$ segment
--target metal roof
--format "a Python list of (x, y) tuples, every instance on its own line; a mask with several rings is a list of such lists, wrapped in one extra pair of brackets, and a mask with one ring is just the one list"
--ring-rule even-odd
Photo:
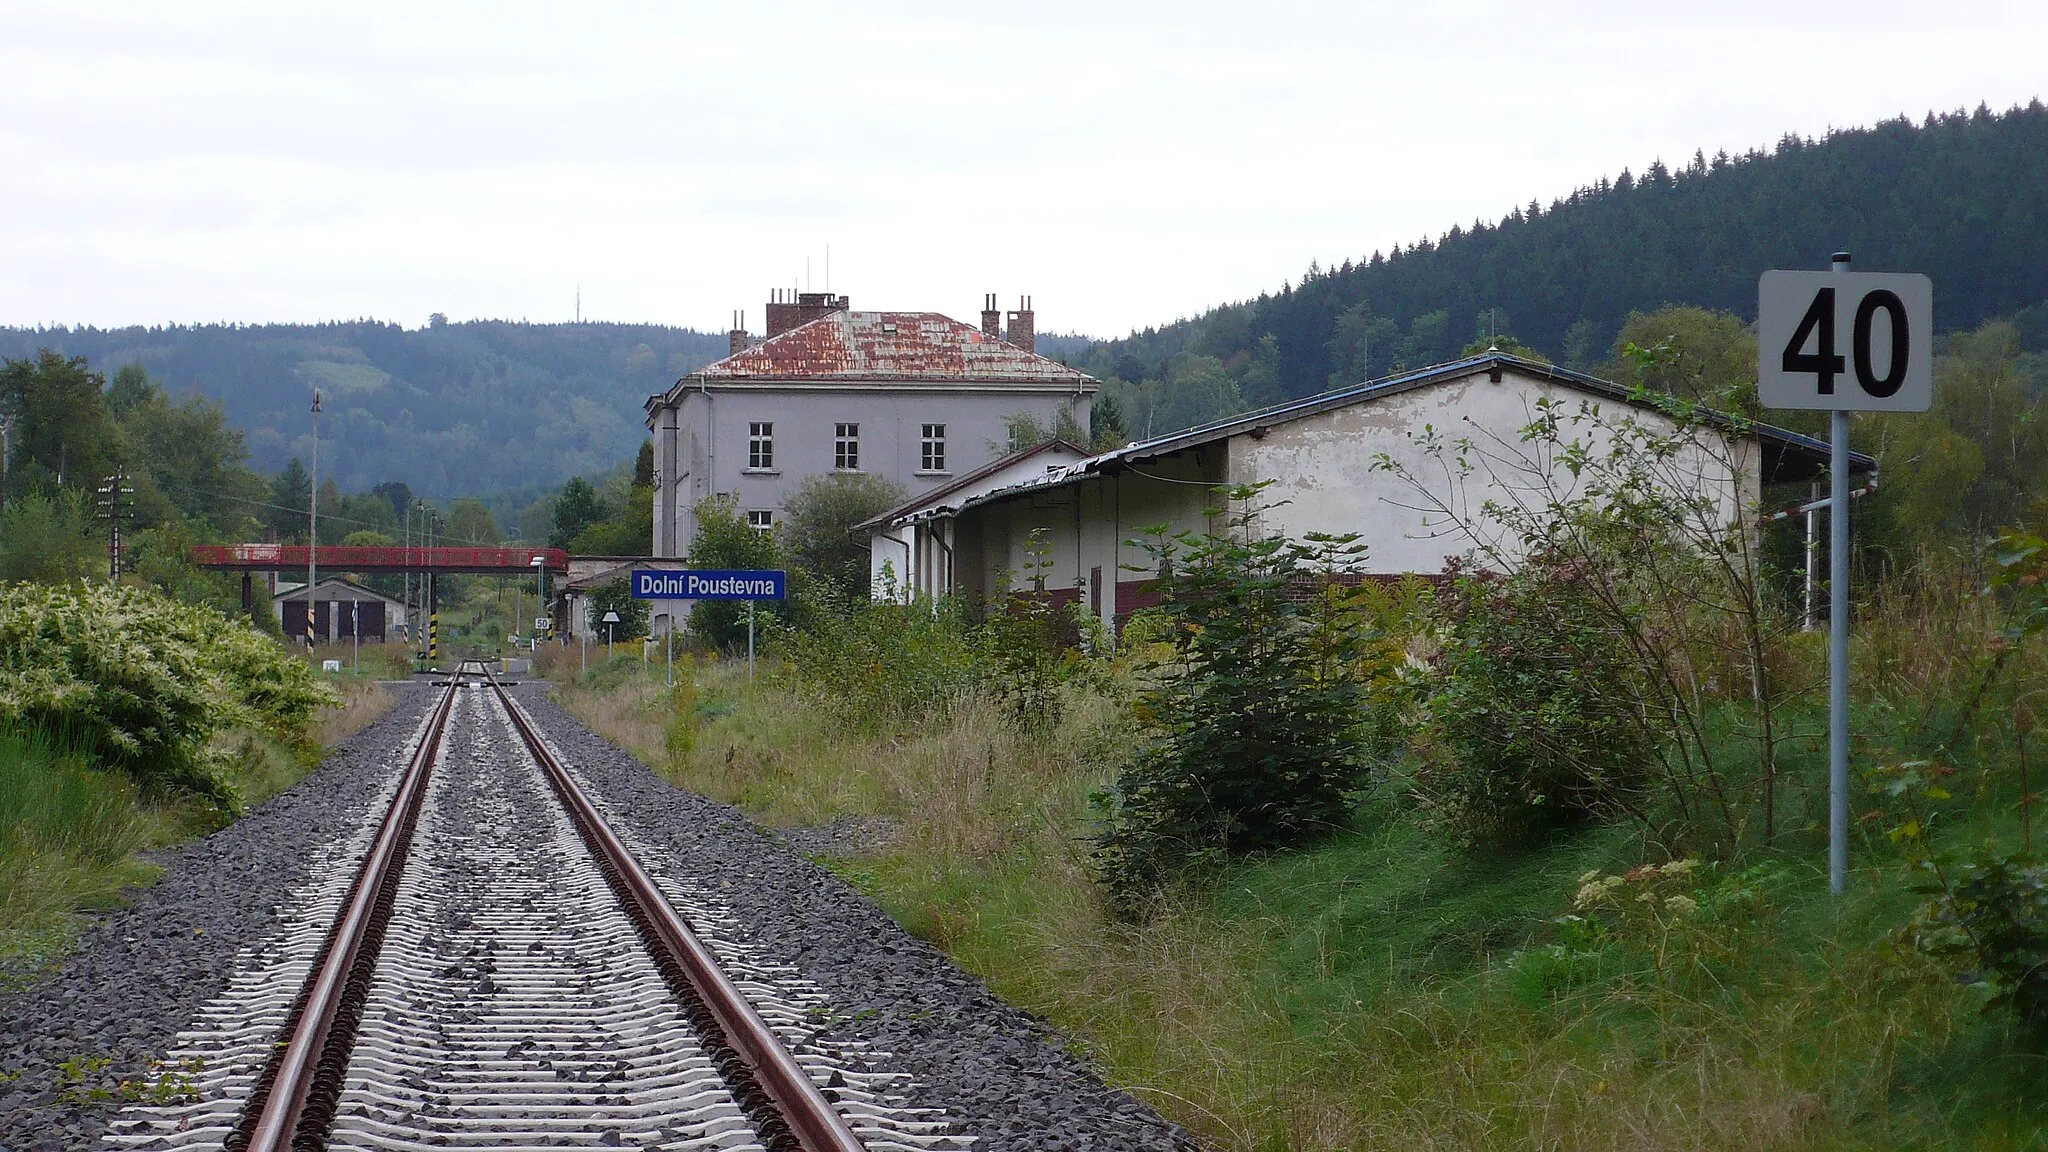
[[(1644, 398), (1621, 384), (1503, 353), (1489, 353), (1322, 393), (1123, 446), (1039, 477), (964, 501), (962, 510), (1036, 490), (1067, 485), (1095, 474), (1113, 474), (1139, 463), (1341, 407), (1368, 402), (1434, 384), (1497, 369), (1507, 369), (1633, 405), (1644, 406)], [(1756, 437), (1765, 449), (1765, 482), (1788, 482), (1810, 479), (1824, 470), (1830, 449), (1827, 442), (1788, 430), (1703, 409), (1706, 420)], [(1851, 473), (1875, 471), (1876, 459), (1864, 453), (1850, 452)]]
[(904, 380), (1051, 385), (1086, 391), (1096, 387), (1094, 378), (1059, 362), (988, 335), (978, 328), (936, 313), (837, 311), (799, 326), (711, 364), (695, 374), (711, 381), (782, 380), (877, 382)]
[(1073, 455), (1088, 457), (1087, 449), (1060, 438), (1054, 437), (1000, 457), (937, 488), (914, 497), (854, 527), (851, 531), (856, 532), (886, 524), (896, 526), (897, 522), (915, 517), (921, 519), (926, 510), (952, 510), (946, 500), (970, 489), (1007, 468), (1041, 454), (1062, 449)]

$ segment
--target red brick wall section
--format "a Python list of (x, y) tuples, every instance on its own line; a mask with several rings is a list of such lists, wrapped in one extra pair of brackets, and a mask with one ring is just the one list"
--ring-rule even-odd
[(1020, 309), (1009, 313), (1008, 343), (1025, 351), (1035, 352), (1035, 314), (1031, 308), (1028, 296), (1020, 301)]

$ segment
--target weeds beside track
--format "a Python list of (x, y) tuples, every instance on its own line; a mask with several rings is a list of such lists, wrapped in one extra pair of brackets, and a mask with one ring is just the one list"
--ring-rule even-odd
[[(2043, 1118), (2011, 1099), (2039, 1099), (2025, 1066), (1995, 1057), (2012, 1039), (1935, 966), (1892, 942), (1914, 903), (1877, 828), (1858, 848), (1854, 896), (1845, 903), (1826, 898), (1810, 836), (1719, 875), (1717, 889), (1756, 901), (1749, 913), (1669, 931), (1644, 925), (1591, 942), (1559, 936), (1584, 874), (1625, 870), (1640, 854), (1625, 831), (1594, 831), (1537, 851), (1489, 859), (1460, 856), (1435, 841), (1396, 801), (1374, 806), (1358, 830), (1312, 850), (1252, 860), (1130, 925), (1107, 915), (1089, 866), (1087, 796), (1113, 775), (1120, 720), (1108, 700), (1075, 685), (1057, 729), (1023, 739), (990, 706), (967, 699), (941, 719), (862, 738), (772, 675), (749, 686), (742, 666), (677, 663), (683, 693), (666, 690), (660, 667), (624, 659), (557, 687), (563, 704), (683, 786), (738, 805), (775, 827), (818, 827), (848, 817), (885, 823), (887, 845), (828, 863), (1010, 1000), (1057, 1023), (1120, 1084), (1221, 1148), (1576, 1147), (1792, 1149), (1932, 1145), (2029, 1147)], [(1955, 682), (1953, 648), (1977, 607), (1957, 600), (1952, 619), (1876, 629), (1868, 665), (1913, 688)]]

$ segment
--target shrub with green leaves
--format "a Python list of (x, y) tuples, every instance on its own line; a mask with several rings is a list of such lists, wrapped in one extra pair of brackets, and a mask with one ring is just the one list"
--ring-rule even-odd
[[(2024, 746), (2015, 764), (2019, 777), (2005, 783), (2021, 805), (2021, 844), (2016, 848), (1989, 840), (1981, 845), (1937, 851), (1928, 840), (1942, 806), (1954, 799), (1947, 785), (1958, 769), (1941, 761), (1911, 760), (1873, 766), (1867, 771), (1874, 793), (1896, 821), (1887, 837), (1906, 846), (1915, 890), (1928, 897), (1905, 934), (1920, 950), (1958, 965), (1961, 980), (1981, 997), (1987, 1010), (2007, 1009), (2037, 1037), (2048, 1036), (2048, 867), (2034, 849), (2026, 808), (2037, 800), (2025, 775)], [(1982, 707), (2013, 653), (2048, 633), (2048, 539), (2032, 533), (2013, 531), (2002, 534), (1989, 550), (1994, 572), (1985, 593), (2001, 601), (2006, 616), (1997, 647), (1967, 707)], [(2016, 714), (2025, 711), (2018, 685), (2007, 683), (2008, 707)]]
[(795, 680), (850, 725), (862, 731), (884, 731), (943, 715), (976, 684), (986, 656), (982, 637), (972, 626), (961, 601), (951, 599), (911, 603), (865, 602), (807, 613), (803, 629), (777, 628), (775, 645), (788, 658)]
[(1987, 1009), (2007, 1008), (2035, 1033), (2048, 1034), (2048, 869), (2022, 853), (1994, 853), (1942, 861), (1922, 860), (1919, 890), (1932, 897), (1917, 913), (1908, 935), (1920, 949), (1932, 955), (1961, 962), (1966, 968), (1965, 982), (1981, 996)]
[[(1115, 901), (1128, 911), (1176, 875), (1228, 855), (1302, 844), (1345, 824), (1366, 763), (1361, 728), (1368, 710), (1360, 667), (1372, 649), (1372, 622), (1355, 588), (1315, 580), (1354, 565), (1364, 550), (1349, 537), (1251, 537), (1259, 485), (1224, 490), (1232, 509), (1223, 534), (1168, 534), (1157, 528), (1143, 544), (1159, 573), (1162, 598), (1156, 612), (1166, 632), (1167, 652), (1148, 666), (1135, 712), (1149, 740), (1098, 803), (1107, 820), (1095, 853), (1098, 868)], [(1305, 578), (1315, 594), (1299, 594)]]
[[(631, 593), (631, 578), (627, 577), (592, 589), (588, 597), (586, 626), (593, 636), (609, 643), (637, 639), (650, 634), (650, 609), (648, 600), (634, 598)], [(603, 621), (606, 613), (615, 613), (619, 618), (616, 623), (608, 625)]]
[(1453, 567), (1435, 603), (1441, 645), (1433, 665), (1426, 705), (1428, 749), (1415, 770), (1416, 791), (1443, 830), (1466, 846), (1495, 848), (1528, 845), (1553, 834), (1635, 809), (1655, 750), (1647, 746), (1646, 729), (1627, 713), (1635, 697), (1627, 684), (1626, 649), (1609, 611), (1593, 597), (1587, 583), (1598, 576), (1580, 563), (1536, 555), (1510, 576)]
[[(775, 535), (752, 527), (740, 512), (719, 499), (701, 501), (696, 507), (697, 525), (688, 555), (692, 567), (706, 569), (762, 570), (782, 567), (782, 553)], [(749, 604), (740, 601), (700, 600), (692, 603), (688, 623), (691, 633), (715, 650), (731, 653), (746, 651)], [(762, 627), (770, 615), (783, 620), (790, 614), (788, 601), (769, 601), (758, 604)]]
[(1020, 729), (1044, 731), (1056, 726), (1062, 712), (1060, 652), (1064, 620), (1045, 592), (1045, 578), (1053, 565), (1046, 529), (1033, 529), (1026, 546), (1027, 560), (1019, 577), (1023, 585), (987, 605), (983, 626), (987, 667), (984, 678), (988, 690), (1009, 723)]
[(305, 665), (243, 622), (204, 607), (177, 602), (152, 589), (92, 584), (56, 585), (0, 584), (0, 727), (55, 732), (102, 763), (127, 773), (146, 789), (196, 795), (227, 809), (238, 803), (211, 739), (229, 727), (258, 727), (292, 735), (333, 695)]

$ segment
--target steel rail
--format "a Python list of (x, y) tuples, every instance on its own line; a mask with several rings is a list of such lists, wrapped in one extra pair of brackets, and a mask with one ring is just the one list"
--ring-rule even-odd
[(359, 1019), (361, 1002), (374, 971), (384, 931), (436, 755), (466, 666), (454, 672), (414, 751), (394, 797), (364, 857), (364, 861), (293, 1008), (272, 1057), (256, 1081), (235, 1131), (224, 1142), (225, 1149), (250, 1152), (280, 1152), (288, 1148), (321, 1148)]
[(665, 976), (686, 1005), (703, 1011), (692, 1012), (710, 1050), (724, 1044), (744, 1067), (736, 1069), (720, 1062), (734, 1093), (751, 1115), (770, 1149), (797, 1148), (805, 1152), (867, 1152), (863, 1144), (720, 966), (715, 958), (605, 822), (599, 811), (542, 741), (527, 714), (486, 669), (485, 676), (535, 760), (539, 763), (618, 898), (641, 932)]

